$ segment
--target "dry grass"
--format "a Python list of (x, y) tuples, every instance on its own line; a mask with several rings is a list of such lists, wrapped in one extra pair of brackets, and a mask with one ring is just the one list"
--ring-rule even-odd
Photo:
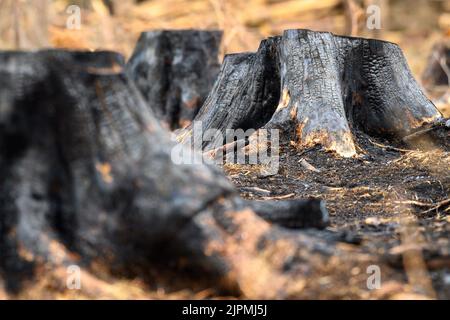
[[(223, 53), (256, 50), (262, 38), (279, 34), (285, 29), (294, 28), (307, 28), (344, 34), (354, 33), (365, 36), (382, 38), (397, 42), (404, 46), (414, 71), (419, 71), (416, 67), (416, 56), (423, 62), (432, 43), (443, 36), (449, 27), (446, 18), (450, 13), (442, 13), (442, 8), (429, 5), (428, 1), (414, 0), (417, 10), (411, 14), (405, 7), (404, 1), (391, 0), (389, 6), (383, 5), (382, 10), (383, 18), (381, 31), (370, 31), (365, 26), (365, 11), (362, 7), (373, 3), (382, 4), (387, 2), (380, 0), (250, 0), (246, 1), (230, 0), (149, 0), (137, 5), (131, 0), (116, 1), (116, 13), (112, 17), (101, 0), (90, 0), (91, 6), (82, 10), (82, 30), (69, 30), (65, 27), (68, 15), (66, 11), (68, 4), (82, 1), (52, 0), (0, 0), (1, 13), (0, 26), (0, 48), (22, 47), (27, 48), (47, 46), (96, 49), (101, 48), (113, 49), (129, 55), (140, 32), (147, 30), (166, 28), (178, 29), (182, 28), (219, 29), (225, 30), (223, 48)], [(347, 2), (354, 3), (357, 8), (352, 19), (347, 8)], [(22, 40), (17, 43), (14, 32), (15, 20)], [(407, 19), (415, 23), (401, 22)], [(409, 0), (408, 7), (412, 6)], [(421, 45), (417, 46), (419, 40)]]

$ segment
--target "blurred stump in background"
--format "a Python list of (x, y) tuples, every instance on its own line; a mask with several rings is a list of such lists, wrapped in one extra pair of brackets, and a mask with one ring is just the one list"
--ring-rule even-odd
[(162, 120), (170, 129), (184, 128), (190, 124), (205, 101), (212, 87), (219, 72), (220, 66), (218, 56), (222, 35), (222, 31), (204, 30), (162, 30), (142, 33), (134, 52), (127, 65), (127, 73), (134, 81), (158, 119)]
[(427, 64), (426, 68), (422, 77), (422, 81), (425, 87), (429, 88), (436, 86), (449, 86), (450, 82), (450, 43), (437, 43), (433, 48)]
[(426, 66), (426, 68), (422, 76), (422, 82), (425, 88), (434, 99), (436, 105), (446, 117), (450, 117), (450, 41), (444, 41), (434, 45)]

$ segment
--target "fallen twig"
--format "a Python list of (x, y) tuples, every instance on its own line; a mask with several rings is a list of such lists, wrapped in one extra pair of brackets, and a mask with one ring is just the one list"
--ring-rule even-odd
[(394, 201), (394, 203), (399, 204), (406, 204), (413, 205), (421, 207), (430, 207), (436, 205), (432, 203), (425, 203), (417, 201), (411, 200), (406, 200), (404, 201)]
[(415, 150), (406, 149), (398, 148), (391, 146), (384, 145), (379, 143), (375, 142), (368, 138), (369, 142), (376, 146), (384, 149), (397, 151), (402, 152), (414, 152)]
[(241, 191), (245, 192), (249, 192), (263, 194), (268, 195), (272, 192), (269, 190), (264, 189), (257, 187), (243, 187), (242, 186)]
[(303, 167), (308, 170), (318, 173), (322, 172), (320, 170), (316, 168), (308, 162), (303, 158), (298, 162), (303, 166), (301, 167)]
[(293, 193), (289, 194), (281, 196), (268, 197), (264, 197), (261, 199), (266, 200), (281, 200), (290, 198), (296, 195), (294, 194), (296, 193)]
[(432, 127), (417, 131), (406, 136), (402, 138), (402, 141), (407, 142), (425, 134), (438, 128), (438, 126), (434, 126)]
[(434, 206), (432, 208), (425, 211), (420, 214), (426, 214), (434, 211), (439, 209), (441, 207), (445, 205), (450, 204), (450, 199), (445, 199), (447, 200), (444, 200), (436, 204), (434, 204)]

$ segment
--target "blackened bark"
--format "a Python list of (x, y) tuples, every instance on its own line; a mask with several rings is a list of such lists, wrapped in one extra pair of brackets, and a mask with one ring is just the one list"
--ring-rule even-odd
[[(435, 122), (443, 116), (425, 96), (412, 76), (400, 48), (396, 45), (388, 42), (377, 40), (336, 36), (330, 33), (301, 30), (286, 30), (282, 37), (263, 42), (260, 47), (275, 46), (277, 54), (265, 55), (266, 59), (253, 59), (260, 62), (252, 66), (251, 72), (242, 72), (240, 83), (252, 83), (256, 73), (264, 76), (258, 83), (281, 83), (280, 87), (272, 86), (269, 91), (270, 97), (281, 97), (277, 103), (261, 90), (268, 90), (265, 86), (255, 87), (260, 92), (252, 92), (251, 96), (269, 102), (265, 104), (248, 104), (250, 111), (243, 113), (233, 104), (224, 110), (223, 97), (233, 97), (233, 101), (245, 101), (247, 92), (230, 80), (230, 85), (221, 85), (220, 80), (227, 77), (229, 73), (238, 73), (234, 64), (225, 63), (214, 89), (195, 120), (205, 122), (204, 127), (212, 127), (223, 132), (227, 129), (236, 129), (243, 123), (256, 129), (261, 126), (260, 119), (253, 121), (252, 114), (268, 114), (275, 110), (271, 118), (263, 127), (281, 129), (284, 137), (295, 142), (299, 148), (309, 147), (318, 144), (345, 157), (355, 156), (356, 152), (352, 129), (359, 128), (372, 135), (402, 137), (420, 128), (423, 124)], [(268, 73), (263, 71), (266, 67), (279, 66), (279, 72)], [(184, 140), (192, 134), (192, 129), (179, 135), (180, 140)], [(256, 54), (247, 57), (261, 57), (264, 50), (260, 49)], [(271, 47), (265, 51), (275, 52), (275, 48)], [(207, 142), (204, 148), (208, 149)]]
[(425, 124), (437, 122), (443, 117), (433, 104), (424, 94), (421, 88), (412, 75), (402, 51), (397, 45), (387, 42), (363, 39), (348, 39), (342, 38), (343, 48), (348, 48), (347, 42), (351, 42), (355, 48), (346, 54), (346, 60), (344, 72), (344, 81), (346, 85), (344, 93), (348, 118), (355, 125), (360, 127), (369, 134), (380, 136), (393, 136), (402, 137), (420, 128)]
[[(137, 259), (142, 254), (147, 257), (160, 243), (174, 238), (193, 217), (218, 198), (235, 192), (227, 180), (214, 170), (201, 165), (194, 168), (184, 165), (175, 165), (170, 161), (171, 142), (145, 104), (134, 85), (121, 71), (96, 63), (104, 60), (106, 53), (93, 53), (40, 52), (35, 54), (8, 53), (0, 55), (2, 70), (0, 144), (2, 148), (1, 166), (2, 180), (1, 188), (2, 236), (2, 244), (8, 248), (5, 252), (17, 255), (19, 244), (34, 254), (50, 257), (49, 242), (54, 239), (61, 240), (70, 248), (87, 258), (109, 259), (111, 255), (118, 264)], [(18, 274), (14, 267), (8, 264), (11, 260), (5, 257), (5, 273)], [(204, 172), (200, 177), (195, 174), (195, 169)], [(143, 253), (135, 248), (143, 248)]]
[(158, 118), (166, 122), (171, 129), (186, 127), (193, 119), (204, 102), (218, 74), (220, 67), (218, 56), (222, 33), (218, 31), (179, 30), (165, 31), (154, 31), (142, 33), (137, 45), (131, 58), (127, 65), (127, 73), (135, 82), (149, 105), (153, 110)]
[[(224, 60), (219, 77), (196, 119), (203, 133), (210, 129), (218, 129), (226, 142), (226, 129), (257, 129), (267, 123), (270, 119), (280, 98), (279, 91), (280, 84), (279, 69), (276, 59), (276, 53), (277, 37), (263, 41), (257, 53), (247, 53), (227, 55)], [(186, 134), (182, 139), (187, 139), (192, 135), (192, 125), (179, 135)], [(204, 140), (201, 148), (208, 148), (209, 142)]]
[[(10, 290), (17, 290), (24, 276), (30, 275), (33, 268), (32, 260), (39, 256), (50, 257), (49, 243), (57, 239), (54, 229), (62, 231), (60, 240), (72, 246), (76, 227), (76, 216), (72, 206), (74, 199), (73, 187), (65, 158), (61, 158), (61, 144), (56, 143), (62, 137), (54, 131), (60, 125), (57, 116), (74, 107), (73, 103), (78, 99), (68, 96), (67, 92), (86, 94), (75, 83), (71, 83), (69, 76), (56, 78), (57, 74), (64, 75), (67, 68), (74, 74), (87, 70), (98, 74), (114, 72), (121, 69), (123, 58), (118, 54), (109, 52), (89, 53), (47, 51), (39, 53), (11, 52), (0, 53), (0, 175), (2, 179), (0, 186), (0, 271), (5, 277), (6, 286)], [(59, 61), (70, 60), (71, 66), (60, 65)], [(66, 88), (66, 92), (59, 93), (60, 88)], [(72, 146), (75, 154), (78, 144)], [(53, 99), (49, 99), (49, 92), (53, 93)], [(72, 135), (82, 134), (73, 130)], [(50, 60), (43, 58), (48, 56), (54, 57)], [(50, 72), (62, 67), (58, 72)], [(69, 119), (72, 114), (66, 114)], [(78, 206), (85, 205), (79, 202)]]

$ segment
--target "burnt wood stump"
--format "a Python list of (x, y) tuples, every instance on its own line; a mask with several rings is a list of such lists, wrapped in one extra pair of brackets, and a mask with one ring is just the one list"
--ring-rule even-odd
[[(333, 151), (343, 157), (351, 157), (357, 154), (354, 136), (356, 129), (361, 130), (370, 135), (401, 138), (420, 129), (423, 125), (440, 121), (442, 115), (424, 94), (412, 75), (401, 50), (396, 44), (379, 40), (337, 36), (330, 33), (305, 30), (286, 30), (283, 35), (264, 40), (256, 53), (235, 54), (226, 56), (216, 83), (195, 121), (201, 124), (202, 132), (212, 128), (218, 130), (226, 137), (226, 129), (275, 128), (282, 132), (281, 137), (295, 144), (299, 149), (320, 145), (326, 150)], [(179, 134), (179, 141), (188, 142), (193, 136), (192, 125)], [(216, 148), (208, 140), (202, 144), (203, 151)]]
[(127, 64), (127, 73), (134, 81), (158, 119), (164, 121), (171, 130), (185, 127), (190, 124), (204, 102), (216, 78), (220, 68), (218, 57), (222, 35), (221, 31), (175, 30), (162, 30), (142, 33), (132, 56)]
[(422, 81), (425, 87), (431, 89), (436, 86), (450, 86), (450, 43), (444, 43), (439, 43), (433, 46), (432, 50), (430, 55), (425, 69), (422, 75)]

